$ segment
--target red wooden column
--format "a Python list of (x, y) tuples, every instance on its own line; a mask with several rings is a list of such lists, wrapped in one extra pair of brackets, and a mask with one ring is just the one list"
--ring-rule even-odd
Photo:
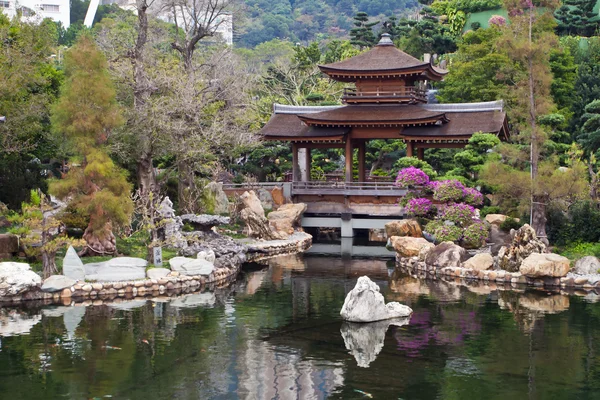
[(406, 144), (407, 147), (406, 152), (406, 156), (409, 157), (413, 157), (413, 153), (414, 147), (413, 149), (413, 144), (411, 141), (407, 141)]
[(358, 181), (361, 182), (366, 182), (366, 168), (365, 164), (366, 154), (366, 142), (362, 139), (358, 144)]
[(346, 137), (345, 154), (345, 182), (352, 182), (353, 178), (353, 173), (352, 169), (353, 163), (353, 153), (352, 140), (349, 132)]
[(424, 160), (424, 148), (422, 147), (418, 147), (417, 156), (419, 160)]
[(299, 163), (298, 154), (298, 144), (294, 142), (292, 142), (292, 181), (297, 183), (300, 179)]

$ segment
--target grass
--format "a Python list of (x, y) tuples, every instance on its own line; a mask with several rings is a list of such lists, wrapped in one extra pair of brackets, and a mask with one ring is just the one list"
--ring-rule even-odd
[(582, 243), (574, 243), (564, 246), (560, 246), (555, 248), (555, 252), (570, 259), (573, 262), (585, 256), (593, 256), (600, 257), (600, 243), (595, 242), (593, 243), (586, 242)]
[(244, 226), (240, 224), (234, 223), (229, 223), (231, 224), (220, 225), (218, 228), (219, 233), (231, 237), (235, 239), (244, 239), (248, 237), (242, 233), (244, 228)]

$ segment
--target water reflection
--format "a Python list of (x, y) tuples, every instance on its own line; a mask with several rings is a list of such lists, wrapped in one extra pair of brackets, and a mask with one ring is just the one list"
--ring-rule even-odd
[(386, 333), (391, 325), (396, 326), (401, 326), (409, 324), (409, 318), (403, 318), (403, 319), (380, 321), (369, 323), (358, 323), (344, 322), (341, 327), (340, 331), (346, 348), (355, 358), (359, 367), (368, 368), (382, 350)]
[[(378, 398), (430, 399), (435, 398), (592, 398), (600, 387), (600, 358), (595, 351), (600, 345), (600, 305), (573, 296), (533, 291), (519, 293), (484, 284), (465, 287), (458, 283), (423, 280), (396, 272), (387, 261), (292, 256), (278, 258), (243, 275), (234, 286), (211, 293), (199, 293), (174, 299), (160, 298), (98, 306), (0, 308), (0, 394), (9, 393), (12, 399), (104, 397), (136, 399), (164, 398), (325, 399), (365, 398), (363, 392)], [(341, 322), (339, 312), (347, 293), (353, 288), (357, 278), (367, 272), (380, 287), (387, 301), (401, 301), (415, 310), (409, 322), (397, 321), (358, 325)]]

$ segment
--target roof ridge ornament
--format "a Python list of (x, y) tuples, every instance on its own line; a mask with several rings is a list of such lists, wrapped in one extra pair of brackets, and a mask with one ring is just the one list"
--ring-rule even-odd
[(389, 33), (383, 33), (381, 36), (380, 40), (377, 45), (378, 46), (394, 46), (394, 44)]

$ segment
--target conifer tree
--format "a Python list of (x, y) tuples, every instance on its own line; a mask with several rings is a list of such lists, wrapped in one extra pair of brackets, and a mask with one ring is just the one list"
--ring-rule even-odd
[(358, 12), (353, 18), (355, 27), (350, 30), (351, 43), (357, 46), (359, 46), (361, 50), (366, 47), (370, 47), (376, 44), (377, 39), (374, 34), (372, 30), (373, 26), (377, 25), (380, 22), (378, 21), (369, 22), (369, 15), (365, 12)]
[(106, 59), (89, 36), (83, 34), (65, 56), (65, 70), (66, 78), (59, 100), (53, 109), (52, 118), (53, 128), (66, 136), (72, 142), (78, 154), (72, 167), (63, 179), (52, 181), (50, 191), (60, 198), (68, 198), (71, 205), (89, 217), (89, 224), (83, 236), (88, 246), (82, 251), (82, 255), (114, 254), (116, 250), (115, 238), (111, 229), (128, 224), (134, 207), (130, 198), (131, 186), (127, 181), (124, 171), (115, 165), (107, 153), (105, 146), (111, 131), (123, 122), (115, 97), (115, 91), (107, 73)]

